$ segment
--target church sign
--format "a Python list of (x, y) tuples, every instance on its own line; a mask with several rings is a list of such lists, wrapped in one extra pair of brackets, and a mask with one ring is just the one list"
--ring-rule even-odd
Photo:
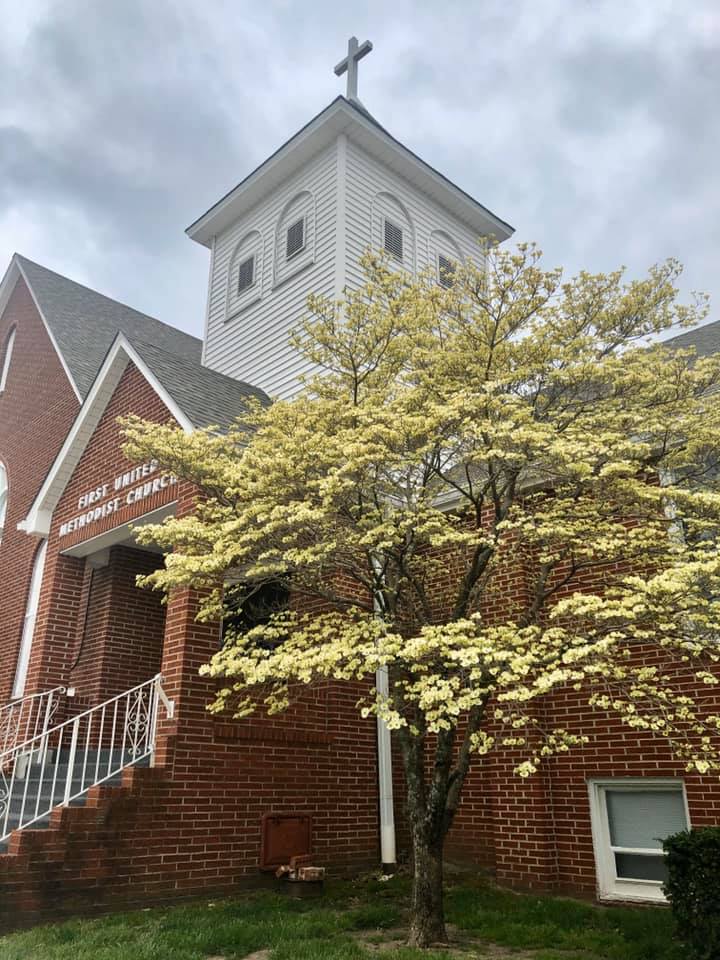
[(177, 483), (177, 477), (168, 473), (158, 474), (159, 465), (157, 461), (151, 460), (118, 475), (110, 481), (100, 484), (84, 493), (78, 498), (77, 507), (81, 512), (60, 525), (59, 536), (63, 537), (82, 529), (118, 512), (125, 507), (134, 505), (151, 496)]

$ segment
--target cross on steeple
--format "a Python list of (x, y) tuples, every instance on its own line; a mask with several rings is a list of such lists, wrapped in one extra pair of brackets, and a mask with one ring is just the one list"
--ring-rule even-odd
[(340, 76), (347, 71), (347, 88), (346, 97), (350, 100), (358, 101), (358, 61), (368, 54), (373, 48), (371, 41), (366, 41), (359, 45), (357, 38), (353, 36), (348, 43), (348, 54), (342, 61), (335, 66), (334, 71), (337, 76)]

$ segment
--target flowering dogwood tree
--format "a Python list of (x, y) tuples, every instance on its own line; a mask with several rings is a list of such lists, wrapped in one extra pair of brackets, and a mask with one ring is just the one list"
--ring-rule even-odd
[[(621, 272), (563, 280), (560, 270), (543, 270), (538, 249), (522, 245), (511, 251), (487, 249), (485, 268), (459, 264), (449, 287), (428, 276), (412, 278), (368, 255), (366, 284), (337, 304), (313, 297), (296, 346), (320, 371), (295, 398), (257, 408), (228, 432), (200, 431), (188, 436), (174, 427), (126, 421), (127, 455), (155, 459), (200, 490), (196, 512), (139, 530), (139, 537), (167, 547), (166, 566), (144, 579), (156, 588), (202, 587), (204, 618), (223, 617), (230, 581), (240, 607), (264, 584), (287, 579), (293, 600), (246, 629), (236, 628), (204, 671), (221, 681), (213, 710), (244, 716), (259, 708), (285, 711), (298, 687), (328, 680), (366, 682), (362, 714), (380, 716), (394, 732), (405, 774), (414, 868), (410, 942), (421, 946), (443, 940), (442, 851), (470, 768), (493, 750), (513, 749), (520, 778), (533, 775), (543, 760), (586, 741), (589, 732), (543, 727), (541, 703), (550, 694), (578, 690), (595, 709), (614, 715), (631, 729), (664, 738), (691, 771), (720, 770), (720, 719), (711, 707), (720, 627), (720, 560), (715, 546), (720, 523), (717, 463), (720, 450), (719, 360), (666, 349), (653, 341), (672, 326), (690, 327), (705, 315), (704, 299), (681, 307), (675, 286), (680, 268), (673, 260), (652, 269), (644, 279), (626, 282)], [(499, 608), (497, 577), (518, 562), (523, 557), (525, 598)], [(372, 680), (381, 667), (389, 674), (389, 694), (378, 694)], [(695, 676), (682, 690), (672, 677), (677, 666)]]

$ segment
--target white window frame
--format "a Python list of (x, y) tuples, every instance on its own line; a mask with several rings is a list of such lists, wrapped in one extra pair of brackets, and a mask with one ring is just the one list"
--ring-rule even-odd
[(372, 199), (371, 214), (371, 247), (382, 255), (386, 252), (385, 241), (385, 220), (402, 233), (402, 259), (398, 260), (391, 252), (387, 251), (387, 267), (393, 272), (416, 274), (418, 250), (415, 225), (405, 204), (395, 195), (386, 191), (381, 191)]
[(686, 829), (690, 829), (691, 824), (684, 781), (679, 778), (611, 778), (607, 779), (593, 779), (588, 782), (593, 843), (595, 856), (598, 897), (602, 900), (614, 900), (666, 902), (661, 881), (645, 880), (633, 880), (616, 877), (615, 853), (647, 854), (655, 852), (645, 848), (625, 848), (613, 847), (611, 843), (606, 797), (607, 790), (635, 791), (640, 792), (664, 790), (682, 793), (686, 822)]
[[(306, 248), (307, 236), (307, 216), (303, 214), (287, 226), (286, 231), (286, 243), (285, 258), (286, 262), (293, 260), (304, 252)], [(289, 242), (290, 231), (295, 228), (298, 224), (302, 224), (302, 243), (292, 253), (288, 253), (287, 249)]]
[[(459, 260), (449, 256), (444, 251), (437, 251), (436, 258), (436, 273), (437, 283), (444, 289), (453, 289), (459, 265)], [(443, 273), (440, 262), (442, 258), (452, 265), (452, 270), (449, 275), (451, 278), (451, 282), (447, 283), (444, 278), (448, 276), (448, 272)]]
[(39, 604), (47, 547), (47, 540), (43, 540), (37, 549), (35, 554), (27, 599), (22, 633), (11, 697), (13, 699), (23, 698), (31, 655), (33, 638)]
[[(315, 262), (317, 213), (315, 195), (308, 189), (303, 189), (294, 195), (284, 206), (275, 225), (274, 245), (273, 290), (285, 283)], [(288, 258), (287, 253), (287, 231), (301, 219), (303, 220), (303, 245)]]
[[(402, 266), (405, 262), (405, 248), (406, 244), (405, 229), (392, 218), (384, 214), (383, 221), (383, 251), (393, 260)], [(401, 255), (399, 256), (387, 246), (387, 230), (388, 226), (395, 230), (399, 234), (401, 251)]]
[[(227, 280), (225, 311), (225, 322), (229, 322), (260, 300), (263, 293), (263, 237), (258, 230), (253, 229), (244, 235), (242, 239), (235, 245), (229, 262)], [(241, 291), (239, 289), (239, 266), (253, 257), (253, 282)]]
[(7, 474), (7, 470), (4, 464), (0, 460), (0, 543), (2, 542), (3, 534), (6, 520), (9, 490), (9, 483)]
[(5, 341), (5, 346), (2, 363), (2, 369), (0, 373), (0, 395), (5, 390), (11, 362), (16, 333), (16, 329), (14, 326), (9, 332)]

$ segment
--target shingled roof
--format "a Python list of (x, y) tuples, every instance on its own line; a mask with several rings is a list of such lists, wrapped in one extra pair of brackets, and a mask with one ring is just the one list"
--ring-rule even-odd
[(121, 332), (129, 338), (152, 342), (168, 353), (199, 364), (202, 352), (201, 340), (65, 277), (17, 254), (15, 258), (62, 356), (81, 398), (85, 398), (116, 335)]
[(85, 400), (110, 349), (120, 333), (125, 337), (187, 418), (196, 427), (212, 426), (227, 427), (245, 410), (247, 399), (253, 397), (269, 403), (268, 397), (262, 390), (204, 367), (201, 362), (202, 346), (201, 340), (16, 254), (14, 259), (27, 283), (81, 399)]
[(720, 352), (720, 321), (714, 321), (663, 341), (667, 346), (676, 349), (688, 349), (694, 347), (698, 356), (709, 356)]
[(246, 410), (248, 399), (255, 398), (264, 403), (269, 403), (269, 398), (262, 390), (203, 366), (198, 362), (161, 349), (155, 345), (129, 337), (128, 341), (195, 427), (215, 426), (225, 428), (229, 426)]
[(421, 158), (387, 131), (359, 102), (339, 95), (186, 229), (189, 238), (210, 247), (214, 236), (220, 233), (307, 161), (333, 142), (339, 134), (350, 131), (355, 144), (393, 169), (395, 173), (408, 178), (420, 189), (466, 223), (479, 235), (493, 235), (499, 240), (507, 239), (515, 229)]

